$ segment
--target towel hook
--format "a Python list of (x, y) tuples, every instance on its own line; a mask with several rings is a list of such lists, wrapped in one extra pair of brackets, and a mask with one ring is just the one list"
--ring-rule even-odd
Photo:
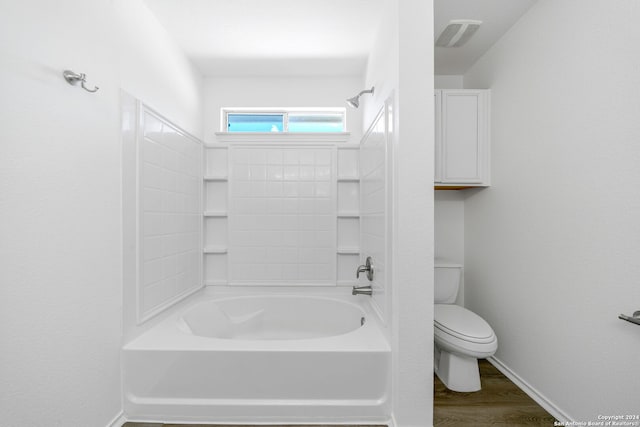
[(63, 72), (63, 76), (68, 83), (72, 85), (76, 85), (79, 81), (82, 88), (89, 92), (93, 93), (97, 91), (100, 87), (94, 86), (93, 90), (85, 86), (86, 80), (86, 75), (83, 73), (76, 73), (70, 70), (66, 70)]
[(624, 314), (620, 314), (618, 317), (619, 319), (626, 320), (626, 321), (640, 325), (640, 310), (634, 312), (632, 316), (628, 316)]

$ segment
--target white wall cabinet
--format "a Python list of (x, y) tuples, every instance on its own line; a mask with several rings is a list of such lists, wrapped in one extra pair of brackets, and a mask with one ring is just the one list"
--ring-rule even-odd
[(444, 89), (435, 91), (435, 173), (434, 182), (437, 187), (476, 186), (490, 186), (489, 158), (490, 130), (490, 90), (460, 89)]

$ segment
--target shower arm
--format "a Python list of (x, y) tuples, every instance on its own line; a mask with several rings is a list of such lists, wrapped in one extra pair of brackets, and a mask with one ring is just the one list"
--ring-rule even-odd
[(366, 93), (370, 93), (373, 94), (374, 92), (374, 87), (370, 88), (372, 89), (364, 90), (363, 90), (355, 97), (360, 97), (362, 95)]

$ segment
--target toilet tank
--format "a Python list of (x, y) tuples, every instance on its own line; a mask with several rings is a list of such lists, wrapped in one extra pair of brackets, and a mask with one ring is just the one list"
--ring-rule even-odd
[(461, 277), (462, 266), (454, 264), (436, 264), (434, 270), (434, 303), (441, 304), (451, 304), (455, 303), (459, 289)]

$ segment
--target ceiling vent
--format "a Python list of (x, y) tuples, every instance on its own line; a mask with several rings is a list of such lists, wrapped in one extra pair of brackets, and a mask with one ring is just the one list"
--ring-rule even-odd
[(483, 21), (473, 20), (464, 20), (451, 20), (447, 26), (440, 35), (436, 41), (435, 45), (439, 47), (459, 47), (465, 44), (475, 33), (479, 28)]

